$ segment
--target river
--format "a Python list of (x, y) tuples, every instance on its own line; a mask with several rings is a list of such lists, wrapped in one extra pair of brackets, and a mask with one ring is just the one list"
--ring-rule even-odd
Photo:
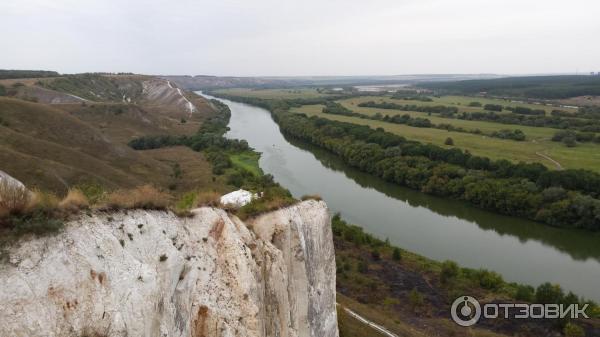
[(262, 153), (259, 164), (263, 171), (270, 174), (296, 197), (308, 194), (320, 194), (333, 212), (340, 212), (345, 220), (363, 227), (366, 231), (383, 239), (388, 238), (394, 245), (436, 260), (453, 260), (463, 266), (474, 268), (484, 268), (498, 272), (507, 280), (536, 286), (547, 281), (560, 284), (564, 289), (593, 300), (600, 301), (600, 291), (598, 285), (600, 278), (600, 234), (580, 231), (554, 228), (525, 220), (496, 214), (478, 209), (460, 201), (437, 198), (387, 182), (347, 166), (335, 156), (315, 146), (284, 137), (268, 111), (262, 108), (218, 98), (230, 107), (232, 116), (226, 137), (247, 140), (250, 146)]

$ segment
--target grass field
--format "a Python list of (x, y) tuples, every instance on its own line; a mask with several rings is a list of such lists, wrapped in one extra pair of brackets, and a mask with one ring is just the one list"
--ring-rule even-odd
[[(539, 162), (551, 168), (558, 168), (555, 164), (537, 153), (543, 154), (557, 161), (565, 168), (584, 168), (600, 172), (600, 145), (594, 144), (580, 144), (573, 148), (568, 148), (561, 143), (553, 142), (546, 138), (545, 130), (538, 131), (539, 140), (519, 142), (511, 140), (498, 139), (485, 136), (430, 128), (420, 128), (386, 122), (339, 115), (323, 114), (321, 105), (308, 105), (296, 108), (291, 111), (351, 123), (370, 126), (374, 128), (381, 127), (385, 130), (405, 137), (412, 140), (439, 145), (448, 148), (443, 142), (450, 136), (454, 141), (454, 146), (469, 151), (474, 154), (489, 157), (493, 159), (505, 159), (515, 162)], [(510, 128), (510, 125), (497, 124), (499, 128)], [(522, 129), (529, 137), (526, 130)]]
[[(363, 102), (372, 101), (378, 102), (385, 101), (385, 102), (394, 101), (388, 98), (372, 97), (359, 97), (337, 101), (352, 111), (367, 115), (372, 116), (378, 113), (391, 116), (399, 114), (401, 115), (408, 114), (412, 117), (428, 118), (433, 124), (450, 124), (457, 127), (462, 127), (468, 130), (478, 129), (487, 134), (504, 129), (519, 129), (525, 133), (528, 141), (535, 140), (549, 140), (557, 131), (556, 129), (524, 126), (518, 125), (511, 125), (482, 121), (473, 121), (457, 119), (439, 117), (435, 114), (428, 115), (428, 113), (423, 112), (405, 111), (365, 107), (359, 107), (358, 104)], [(422, 106), (424, 102), (419, 102)]]
[(263, 173), (258, 164), (258, 161), (260, 157), (260, 154), (249, 151), (241, 153), (232, 155), (231, 154), (230, 158), (235, 167), (236, 166), (241, 167), (251, 172), (257, 176), (261, 176)]
[[(424, 106), (439, 105), (454, 106), (458, 108), (460, 112), (479, 112), (484, 111), (483, 107), (468, 107), (469, 103), (474, 102), (478, 102), (483, 105), (488, 104), (496, 104), (508, 107), (508, 106), (513, 107), (519, 106), (534, 109), (544, 109), (549, 116), (552, 110), (557, 109), (572, 112), (576, 111), (576, 109), (570, 108), (559, 108), (551, 106), (527, 103), (522, 103), (503, 99), (463, 96), (453, 96), (431, 97), (434, 102), (425, 102), (413, 100), (393, 99), (389, 97), (373, 96), (361, 96), (346, 100), (349, 103), (353, 103), (357, 104), (361, 102), (372, 101), (379, 102), (379, 101), (395, 103), (402, 105), (408, 104), (411, 105)], [(511, 113), (504, 109), (503, 113)], [(391, 112), (395, 110), (387, 110)]]
[(251, 97), (267, 99), (286, 99), (309, 98), (323, 97), (329, 95), (327, 94), (318, 92), (315, 88), (272, 89), (261, 89), (239, 88), (235, 88), (231, 89), (223, 89), (217, 90), (214, 92), (243, 97)]

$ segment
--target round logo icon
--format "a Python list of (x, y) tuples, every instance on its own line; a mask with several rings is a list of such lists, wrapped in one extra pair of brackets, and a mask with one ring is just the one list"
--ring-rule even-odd
[(478, 301), (474, 298), (470, 296), (461, 296), (454, 301), (451, 307), (451, 315), (453, 320), (459, 325), (464, 327), (468, 327), (474, 325), (478, 321), (481, 316), (481, 307)]

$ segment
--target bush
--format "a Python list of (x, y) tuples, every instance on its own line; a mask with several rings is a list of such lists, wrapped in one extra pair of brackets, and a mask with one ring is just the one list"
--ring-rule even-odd
[(445, 145), (452, 146), (454, 145), (454, 142), (452, 138), (450, 137), (446, 138), (446, 139), (444, 143)]
[(460, 271), (458, 266), (456, 262), (447, 260), (442, 263), (441, 273), (440, 274), (440, 279), (442, 283), (446, 283), (454, 279), (458, 276)]
[(105, 207), (109, 209), (151, 209), (164, 210), (168, 207), (171, 197), (168, 193), (162, 192), (150, 185), (146, 185), (130, 190), (119, 190), (112, 193), (107, 196), (105, 204)]
[(311, 195), (303, 195), (301, 198), (302, 201), (311, 200), (321, 201), (322, 199), (323, 198), (319, 195), (315, 194)]
[(535, 290), (533, 287), (526, 285), (518, 285), (517, 288), (514, 298), (521, 301), (532, 302), (534, 299)]
[(0, 217), (9, 215), (10, 214), (20, 213), (24, 211), (30, 202), (30, 193), (23, 185), (16, 184), (8, 179), (0, 179)]
[(565, 336), (566, 337), (585, 337), (585, 332), (583, 328), (571, 322), (568, 322), (565, 326), (563, 332)]
[(221, 205), (220, 201), (221, 195), (218, 193), (214, 191), (205, 191), (197, 194), (196, 205), (200, 206), (219, 207)]
[(401, 250), (399, 248), (395, 247), (394, 247), (392, 255), (392, 259), (395, 261), (400, 261), (402, 259)]
[(89, 202), (86, 196), (80, 190), (76, 189), (71, 189), (63, 200), (58, 205), (61, 210), (69, 212), (75, 212), (79, 210), (89, 208)]

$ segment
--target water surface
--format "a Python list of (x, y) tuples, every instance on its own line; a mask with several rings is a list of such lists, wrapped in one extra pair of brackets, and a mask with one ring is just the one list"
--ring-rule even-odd
[(263, 171), (273, 175), (276, 181), (290, 190), (296, 198), (306, 194), (320, 194), (333, 212), (341, 212), (344, 219), (381, 238), (388, 238), (395, 245), (436, 260), (453, 260), (464, 266), (475, 268), (484, 268), (498, 272), (507, 280), (530, 284), (534, 286), (547, 281), (560, 284), (564, 288), (590, 299), (600, 300), (598, 285), (600, 278), (600, 235), (587, 232), (554, 228), (526, 220), (499, 215), (478, 209), (463, 202), (434, 197), (387, 182), (347, 166), (335, 156), (324, 150), (308, 144), (284, 137), (268, 112), (264, 109), (223, 99), (218, 99), (230, 107), (232, 114), (227, 137), (247, 140), (250, 146), (262, 153), (259, 164)]

